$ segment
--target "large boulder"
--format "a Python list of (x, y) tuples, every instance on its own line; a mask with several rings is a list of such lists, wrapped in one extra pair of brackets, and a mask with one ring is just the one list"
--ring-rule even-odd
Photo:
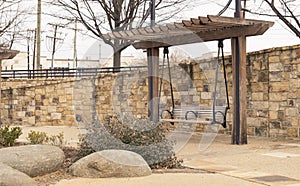
[(35, 180), (32, 179), (32, 178), (25, 174), (2, 163), (0, 163), (0, 185), (3, 186), (36, 186), (38, 185)]
[(32, 177), (43, 175), (53, 172), (57, 171), (63, 164), (65, 156), (63, 151), (59, 148), (54, 146), (46, 145), (27, 145), (25, 146), (11, 147), (0, 149), (0, 162), (4, 163), (9, 166), (22, 172)]
[(70, 167), (70, 171), (74, 176), (92, 178), (97, 178), (118, 177), (134, 177), (147, 176), (152, 173), (150, 168), (147, 163), (140, 155), (130, 151), (120, 150), (103, 150), (105, 151), (96, 152), (89, 155), (81, 159), (76, 162)]

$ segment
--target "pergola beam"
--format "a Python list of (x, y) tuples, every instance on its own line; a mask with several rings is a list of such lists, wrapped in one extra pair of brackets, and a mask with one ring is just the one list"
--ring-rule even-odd
[[(248, 36), (250, 36), (260, 34), (266, 31), (266, 27), (262, 27), (261, 23), (254, 25), (250, 25), (241, 27), (243, 28), (237, 27), (235, 27), (227, 28), (213, 32), (202, 31), (197, 33), (190, 31), (185, 31), (179, 32), (179, 31), (173, 34), (172, 33), (168, 34), (164, 34), (164, 36), (159, 35), (153, 36), (144, 36), (143, 39), (132, 44), (136, 49), (144, 49), (154, 47), (174, 46), (177, 45), (188, 44), (195, 43), (211, 41), (223, 39), (229, 39), (233, 37), (231, 36), (239, 37), (243, 35)], [(135, 38), (137, 38), (142, 39), (142, 38), (135, 36)], [(195, 30), (197, 30), (196, 27)], [(129, 39), (131, 39), (130, 36)]]

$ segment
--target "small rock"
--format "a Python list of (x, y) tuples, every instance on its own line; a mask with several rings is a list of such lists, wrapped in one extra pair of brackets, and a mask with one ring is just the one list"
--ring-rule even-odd
[(105, 151), (96, 152), (85, 157), (81, 159), (76, 162), (70, 167), (70, 171), (74, 176), (92, 178), (97, 178), (118, 177), (134, 177), (147, 176), (152, 174), (151, 170), (146, 161), (138, 154), (130, 151), (120, 150), (103, 150)]
[(0, 149), (0, 162), (4, 163), (9, 166), (22, 172), (32, 177), (44, 175), (53, 172), (57, 171), (61, 167), (62, 167), (65, 156), (63, 151), (58, 147), (47, 145), (24, 145), (26, 146), (11, 147)]
[(2, 163), (0, 163), (0, 185), (3, 186), (36, 186), (38, 185), (35, 180), (34, 180), (27, 175)]

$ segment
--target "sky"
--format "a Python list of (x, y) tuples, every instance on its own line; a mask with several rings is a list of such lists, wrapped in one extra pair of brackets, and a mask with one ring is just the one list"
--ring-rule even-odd
[[(263, 36), (247, 37), (247, 52), (256, 51), (269, 48), (282, 46), (295, 45), (300, 43), (300, 39), (288, 30), (278, 18), (274, 18), (263, 16), (259, 16), (246, 13), (246, 18), (266, 20), (275, 22), (274, 26), (268, 30)], [(111, 57), (113, 55), (111, 47), (98, 40), (92, 38), (87, 34), (83, 32), (78, 33), (77, 44), (77, 55), (79, 59), (83, 59), (87, 58), (91, 59), (95, 59)], [(200, 16), (215, 15), (220, 11), (227, 2), (227, 0), (191, 0), (193, 4), (192, 8), (183, 12), (179, 15), (179, 20), (169, 20), (173, 22)], [(180, 51), (191, 57), (199, 57), (203, 54), (217, 51), (217, 42), (208, 42), (197, 44), (172, 47), (174, 51)], [(65, 39), (63, 42), (55, 53), (55, 57), (58, 58), (73, 59), (73, 45), (74, 31), (71, 29), (62, 28), (59, 29), (60, 37)], [(43, 25), (42, 29), (45, 31), (42, 35), (42, 55), (51, 58), (51, 50), (49, 46), (49, 37), (47, 40), (47, 36), (51, 36), (53, 34), (52, 29), (49, 23), (58, 22), (54, 18), (43, 15), (42, 20)], [(136, 50), (132, 47), (128, 47), (128, 49), (124, 50), (122, 54), (127, 56), (132, 55), (138, 58), (142, 58), (146, 55), (140, 50)], [(226, 16), (233, 17), (234, 11), (234, 0), (230, 7), (222, 16)], [(22, 44), (15, 45), (15, 49), (26, 51), (26, 41), (22, 41)], [(225, 48), (225, 52), (230, 52), (230, 40), (224, 41)], [(34, 28), (35, 26), (34, 18), (29, 24)], [(300, 15), (300, 1), (296, 8)], [(252, 7), (250, 0), (248, 3), (249, 8)], [(255, 9), (251, 11), (263, 11), (261, 10)], [(44, 12), (48, 7), (43, 7)], [(84, 27), (80, 26), (78, 27), (84, 30)], [(68, 27), (75, 27), (72, 24)]]

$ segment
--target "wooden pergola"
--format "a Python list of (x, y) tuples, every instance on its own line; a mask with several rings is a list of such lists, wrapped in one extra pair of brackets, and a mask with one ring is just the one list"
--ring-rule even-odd
[(152, 27), (148, 27), (109, 33), (103, 36), (108, 40), (114, 40), (118, 39), (128, 41), (137, 49), (147, 49), (149, 83), (148, 88), (149, 94), (148, 98), (150, 103), (149, 108), (149, 116), (152, 121), (158, 121), (159, 117), (159, 109), (158, 102), (154, 98), (158, 97), (159, 68), (159, 47), (165, 47), (202, 42), (223, 40), (227, 39), (231, 39), (232, 47), (233, 75), (233, 118), (232, 143), (241, 144), (247, 143), (247, 129), (246, 112), (247, 104), (246, 97), (247, 93), (246, 80), (246, 37), (260, 35), (264, 34), (274, 23), (267, 21), (217, 16), (208, 15), (207, 17), (192, 18), (178, 23), (178, 22), (161, 26), (157, 25)]

